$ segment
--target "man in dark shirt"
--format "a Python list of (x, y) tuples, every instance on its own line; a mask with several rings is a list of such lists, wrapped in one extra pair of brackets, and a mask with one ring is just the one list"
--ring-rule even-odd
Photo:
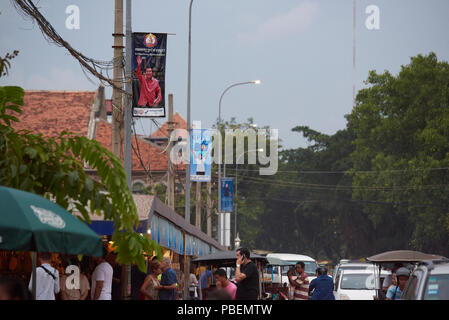
[(237, 261), (236, 262), (236, 275), (235, 277), (237, 284), (236, 300), (257, 300), (259, 293), (259, 275), (257, 267), (255, 263), (250, 260), (250, 251), (245, 248), (237, 249), (236, 254)]
[(165, 257), (161, 264), (161, 268), (163, 272), (160, 284), (157, 288), (159, 291), (159, 300), (175, 300), (175, 293), (177, 285), (177, 277), (175, 271), (171, 267), (171, 261), (169, 257)]
[(317, 278), (312, 280), (309, 286), (309, 295), (313, 292), (312, 296), (312, 300), (336, 300), (333, 293), (334, 285), (332, 278), (327, 275), (327, 267), (318, 267), (316, 271)]

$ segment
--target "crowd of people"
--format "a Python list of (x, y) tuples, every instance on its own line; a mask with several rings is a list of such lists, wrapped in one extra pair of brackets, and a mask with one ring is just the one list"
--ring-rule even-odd
[[(89, 272), (89, 266), (82, 263), (75, 257), (66, 262), (66, 265), (73, 265), (79, 268), (79, 278), (75, 285), (68, 274), (60, 274), (50, 263), (51, 253), (39, 253), (40, 266), (36, 270), (36, 300), (110, 300), (121, 299), (121, 269), (116, 262), (116, 255), (104, 248), (102, 256), (94, 258), (95, 266), (93, 272)], [(200, 293), (203, 300), (256, 300), (260, 298), (259, 285), (259, 272), (256, 265), (251, 259), (250, 251), (244, 247), (236, 250), (235, 278), (230, 280), (226, 270), (218, 267), (212, 270), (208, 268), (197, 277), (193, 272), (195, 267), (191, 266), (188, 284), (189, 296), (184, 299), (196, 300), (200, 298)], [(132, 282), (131, 300), (170, 300), (183, 299), (182, 292), (183, 275), (178, 275), (171, 267), (171, 259), (165, 256), (160, 262), (154, 256), (148, 266), (148, 270), (146, 274), (139, 271), (137, 266), (133, 266), (131, 274)], [(328, 269), (322, 265), (316, 269), (316, 278), (309, 282), (304, 263), (299, 260), (294, 267), (287, 274), (291, 290), (291, 294), (279, 291), (276, 299), (291, 300), (335, 300), (333, 292), (334, 286), (332, 277), (328, 276)], [(32, 276), (27, 287), (20, 277), (10, 276), (2, 276), (0, 280), (0, 300), (26, 300), (31, 299), (32, 285)], [(387, 300), (399, 300), (409, 277), (409, 270), (397, 263), (392, 270), (392, 275), (385, 278), (383, 284), (383, 289)]]

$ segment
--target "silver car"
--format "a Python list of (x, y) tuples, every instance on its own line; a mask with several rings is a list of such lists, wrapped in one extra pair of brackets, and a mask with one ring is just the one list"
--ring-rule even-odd
[(415, 269), (411, 275), (401, 296), (401, 300), (449, 300), (449, 260), (445, 259), (444, 260), (432, 261), (424, 261)]

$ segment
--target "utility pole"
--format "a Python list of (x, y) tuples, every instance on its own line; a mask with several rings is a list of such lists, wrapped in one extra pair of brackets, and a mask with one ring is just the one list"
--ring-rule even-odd
[[(121, 89), (123, 88), (123, 36), (124, 38), (123, 29), (123, 0), (115, 0), (114, 19), (114, 31), (113, 36), (114, 40), (113, 51), (113, 81), (115, 86)], [(121, 148), (122, 144), (121, 133), (123, 120), (122, 117), (122, 93), (117, 89), (113, 87), (112, 102), (112, 123), (111, 150), (113, 154), (120, 158), (121, 158)]]
[(207, 183), (207, 235), (210, 237), (212, 237), (212, 215), (211, 217), (212, 211), (212, 201), (211, 196), (212, 182), (210, 181), (208, 182)]
[(353, 107), (355, 107), (356, 102), (356, 23), (357, 11), (356, 0), (353, 0), (353, 72), (352, 76), (353, 80)]
[(200, 231), (201, 229), (201, 183), (202, 182), (198, 181), (196, 183), (196, 214), (195, 225)]
[(169, 136), (167, 153), (168, 155), (168, 180), (167, 185), (168, 205), (171, 209), (175, 210), (174, 197), (174, 173), (173, 166), (171, 160), (171, 153), (173, 142), (170, 140), (171, 134), (174, 130), (173, 125), (174, 124), (173, 119), (173, 94), (168, 94), (169, 108), (168, 131), (168, 138)]
[[(124, 153), (124, 166), (127, 177), (127, 185), (131, 190), (131, 176), (132, 172), (131, 155), (131, 123), (132, 119), (131, 112), (131, 99), (129, 95), (123, 98), (123, 94), (114, 88), (112, 100), (113, 111), (112, 122), (112, 133), (111, 137), (112, 143), (111, 149), (113, 154), (120, 157), (122, 149), (122, 115), (125, 114), (124, 129), (125, 138)], [(123, 88), (123, 80), (125, 73), (127, 79), (130, 79), (131, 73), (131, 0), (126, 0), (126, 15), (127, 19), (126, 24), (126, 66), (123, 65), (123, 0), (115, 0), (114, 45), (114, 83), (118, 88)], [(131, 292), (131, 266), (129, 265), (122, 265), (121, 292), (122, 299), (129, 300)], [(131, 83), (126, 82), (126, 93), (131, 94)]]
[[(190, 143), (191, 115), (191, 26), (192, 8), (193, 0), (191, 0), (189, 7), (189, 23), (188, 46), (188, 68), (187, 91), (187, 125), (188, 139), (187, 143), (191, 144)], [(186, 189), (185, 200), (185, 217), (186, 221), (190, 224), (190, 168), (190, 163), (191, 162), (187, 161), (186, 166), (186, 186), (185, 191)], [(190, 159), (190, 154), (188, 154), (186, 159)]]

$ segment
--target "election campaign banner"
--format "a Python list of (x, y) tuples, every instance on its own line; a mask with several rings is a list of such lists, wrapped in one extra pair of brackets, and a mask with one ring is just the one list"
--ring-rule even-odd
[(209, 182), (211, 179), (211, 168), (212, 160), (211, 162), (212, 140), (212, 131), (207, 129), (191, 129), (190, 140), (190, 148), (191, 152), (190, 157), (190, 171), (191, 181), (202, 182)]
[(233, 193), (234, 195), (233, 186), (233, 178), (222, 178), (221, 181), (221, 211), (224, 212), (233, 212)]
[(133, 111), (133, 117), (147, 117), (152, 118), (165, 117), (165, 80), (166, 58), (167, 34), (157, 33), (132, 33), (132, 83), (133, 97), (132, 101)]

